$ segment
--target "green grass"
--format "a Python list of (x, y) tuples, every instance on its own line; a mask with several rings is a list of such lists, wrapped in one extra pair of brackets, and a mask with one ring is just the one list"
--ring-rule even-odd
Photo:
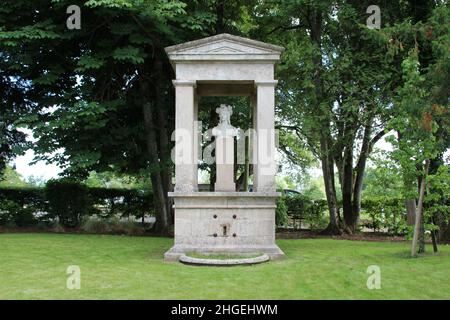
[[(189, 266), (178, 263), (164, 263), (162, 259), (163, 253), (170, 248), (173, 240), (166, 238), (90, 235), (46, 234), (0, 234), (0, 299), (421, 299), (450, 299), (450, 246), (441, 246), (439, 255), (428, 253), (416, 259), (408, 258), (409, 243), (370, 242), (323, 239), (293, 240), (279, 240), (278, 244), (287, 255), (285, 260), (250, 266), (228, 267), (230, 268)], [(81, 269), (81, 290), (66, 289), (66, 270), (69, 265), (78, 265)], [(369, 265), (380, 265), (382, 278), (380, 290), (369, 290), (366, 286), (367, 277), (366, 270)]]

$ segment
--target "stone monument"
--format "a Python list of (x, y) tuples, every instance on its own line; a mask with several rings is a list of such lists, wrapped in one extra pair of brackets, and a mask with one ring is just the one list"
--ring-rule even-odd
[[(275, 65), (279, 60), (283, 48), (278, 46), (227, 34), (222, 34), (165, 48), (177, 78), (173, 81), (176, 97), (175, 132), (174, 136), (175, 142), (174, 160), (175, 164), (175, 190), (168, 195), (174, 199), (175, 223), (175, 242), (173, 247), (165, 253), (165, 261), (177, 261), (184, 253), (193, 252), (206, 254), (215, 253), (232, 253), (236, 254), (253, 253), (267, 254), (271, 259), (282, 257), (284, 254), (275, 243), (275, 220), (276, 198), (280, 195), (276, 192), (275, 175), (276, 171), (274, 118), (275, 88), (277, 82), (274, 78)], [(215, 191), (198, 192), (198, 174), (199, 150), (197, 120), (199, 99), (203, 96), (246, 96), (250, 98), (252, 109), (254, 134), (251, 136), (253, 173), (253, 190), (249, 192), (236, 192), (234, 173), (234, 140), (238, 131), (231, 125), (232, 106), (222, 104), (216, 110), (220, 119), (218, 125), (212, 130), (215, 137), (216, 169)]]

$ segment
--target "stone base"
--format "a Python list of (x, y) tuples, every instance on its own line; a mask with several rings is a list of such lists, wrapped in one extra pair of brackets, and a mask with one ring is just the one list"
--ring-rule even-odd
[(238, 258), (222, 259), (200, 258), (193, 257), (182, 255), (179, 259), (179, 261), (185, 264), (203, 266), (228, 266), (226, 267), (235, 266), (252, 265), (266, 262), (270, 260), (269, 256), (265, 254), (256, 257)]
[(223, 247), (212, 248), (214, 247), (206, 248), (193, 247), (179, 246), (175, 245), (169, 250), (164, 254), (164, 261), (169, 262), (178, 262), (181, 256), (192, 252), (204, 255), (213, 254), (259, 254), (267, 254), (271, 260), (278, 260), (284, 258), (285, 256), (284, 252), (276, 245), (269, 247), (231, 247), (227, 248)]
[(238, 254), (242, 253), (259, 254), (266, 254), (272, 259), (279, 259), (285, 255), (275, 243), (275, 201), (279, 194), (274, 192), (193, 192), (189, 193), (175, 192), (168, 195), (174, 198), (175, 222), (175, 244), (164, 256), (165, 261), (178, 261), (179, 257), (187, 253), (193, 252), (201, 254), (214, 254), (227, 253)]

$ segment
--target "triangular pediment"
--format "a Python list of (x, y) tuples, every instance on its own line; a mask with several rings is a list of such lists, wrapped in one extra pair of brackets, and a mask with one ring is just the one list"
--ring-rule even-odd
[(240, 56), (251, 56), (280, 55), (284, 48), (278, 46), (227, 34), (219, 34), (221, 35), (214, 36), (177, 45), (165, 48), (169, 57), (184, 56), (186, 57), (193, 56), (204, 56), (206, 55), (214, 59), (214, 56), (221, 56), (225, 55), (230, 57), (235, 56), (236, 58)]

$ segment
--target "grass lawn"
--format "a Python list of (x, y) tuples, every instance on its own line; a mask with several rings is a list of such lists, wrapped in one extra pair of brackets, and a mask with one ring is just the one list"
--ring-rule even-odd
[[(164, 252), (171, 247), (173, 239), (163, 238), (93, 235), (45, 234), (0, 234), (0, 299), (421, 299), (450, 299), (450, 246), (441, 246), (439, 255), (428, 253), (416, 259), (409, 258), (409, 243), (370, 242), (324, 239), (282, 240), (276, 241), (288, 257), (284, 260), (251, 266), (229, 267), (203, 267), (164, 263), (162, 259)], [(81, 269), (81, 290), (66, 289), (66, 270), (69, 265), (78, 265)], [(366, 270), (369, 265), (378, 265), (381, 269), (381, 290), (369, 290), (366, 286), (367, 277)]]

